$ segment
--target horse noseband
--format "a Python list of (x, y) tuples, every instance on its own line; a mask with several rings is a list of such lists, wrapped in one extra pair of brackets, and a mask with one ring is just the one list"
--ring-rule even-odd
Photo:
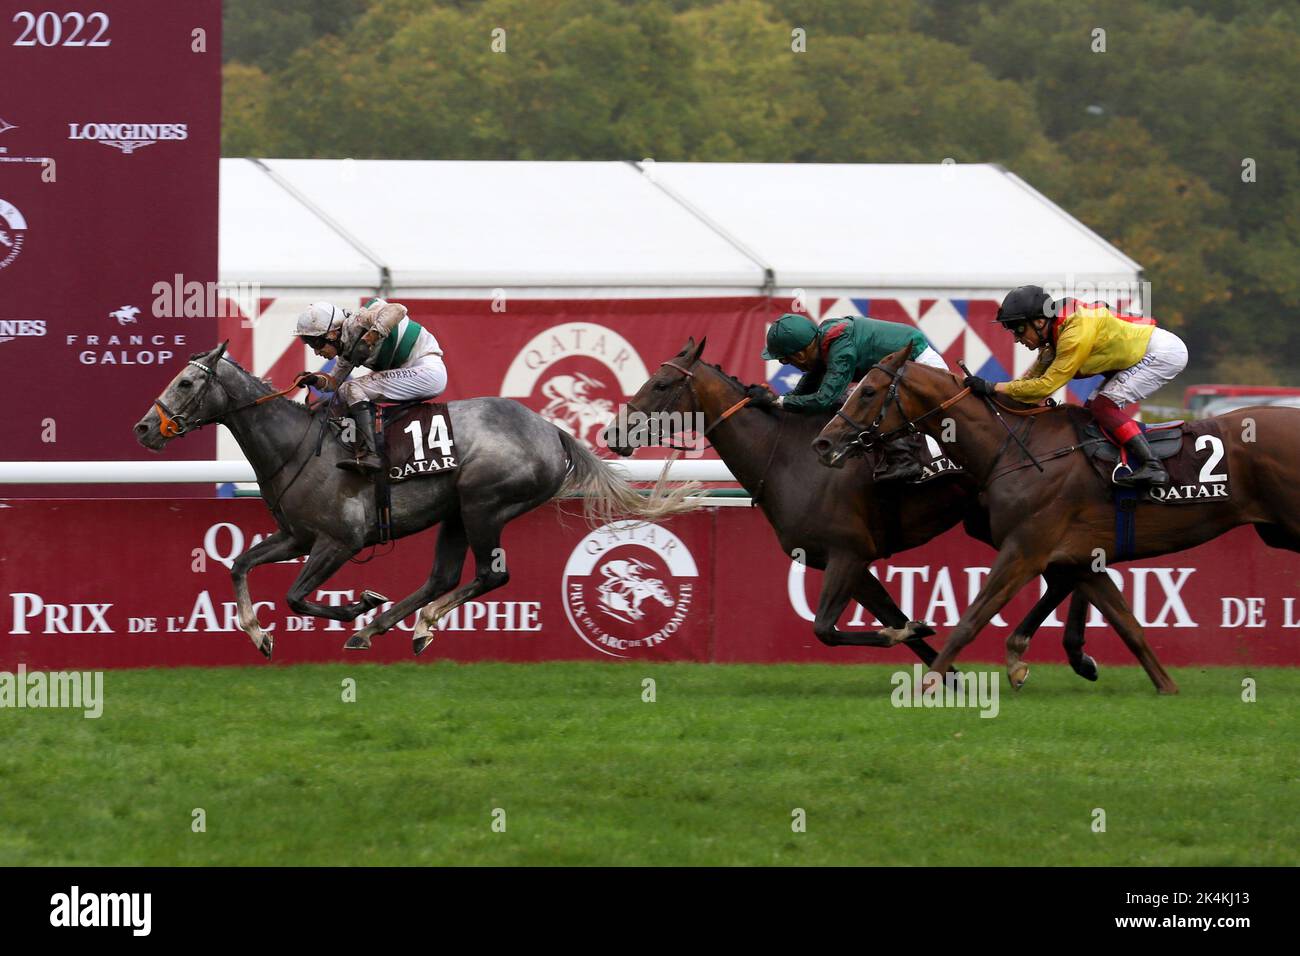
[[(154, 404), (158, 411), (160, 420), (159, 431), (166, 438), (171, 439), (183, 435), (195, 427), (185, 414), (171, 412), (161, 398), (154, 399)], [(201, 401), (207, 390), (216, 379), (216, 370), (191, 359), (186, 363), (200, 369), (208, 376), (199, 390), (188, 400), (187, 405)]]

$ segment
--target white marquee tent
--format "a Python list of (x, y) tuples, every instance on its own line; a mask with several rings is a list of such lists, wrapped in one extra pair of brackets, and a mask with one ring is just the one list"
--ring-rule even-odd
[[(746, 296), (801, 297), (809, 312), (840, 315), (861, 310), (866, 300), (893, 299), (941, 350), (955, 343), (974, 369), (991, 355), (982, 330), (968, 325), (958, 300), (996, 300), (1024, 281), (1139, 307), (1141, 267), (1017, 177), (993, 165), (860, 165), (223, 159), (221, 163), (220, 276), (245, 311), (262, 301), (251, 333), (254, 370), (261, 375), (291, 347), (307, 352), (289, 336), (296, 314), (311, 300), (354, 301), (377, 292), (398, 299), (489, 299), (496, 296), (556, 300)], [(239, 458), (233, 439), (221, 432), (219, 458)], [(1022, 372), (1030, 353), (1015, 349), (1012, 373)]]
[(268, 296), (358, 295), (380, 290), (399, 297), (490, 297), (497, 288), (516, 296), (548, 298), (785, 294), (798, 290), (825, 296), (918, 296), (995, 298), (1027, 280), (1081, 289), (1135, 288), (1141, 267), (1016, 176), (993, 165), (862, 165), (575, 162), (506, 162), (224, 159), (221, 163), (220, 279), (227, 284), (254, 283)]

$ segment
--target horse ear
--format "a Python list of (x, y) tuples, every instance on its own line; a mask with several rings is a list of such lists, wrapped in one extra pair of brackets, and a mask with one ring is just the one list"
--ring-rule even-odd
[(223, 341), (216, 351), (216, 353), (213, 359), (213, 368), (219, 362), (226, 352), (229, 342), (228, 338), (227, 340)]
[(909, 360), (912, 346), (908, 345), (889, 356), (888, 361), (890, 366), (896, 370), (901, 368), (905, 362)]
[(702, 357), (707, 341), (707, 335), (700, 340), (695, 357), (697, 360)]
[(695, 341), (692, 335), (690, 336), (683, 348), (678, 354), (684, 356), (691, 352), (695, 347)]

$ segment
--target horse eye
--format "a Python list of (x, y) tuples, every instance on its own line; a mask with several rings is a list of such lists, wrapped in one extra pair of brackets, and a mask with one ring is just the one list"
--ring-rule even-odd
[(654, 385), (654, 389), (658, 391), (663, 391), (668, 388), (668, 384), (665, 382), (656, 382)]
[(178, 387), (183, 389), (187, 389), (192, 387), (192, 383), (188, 380), (182, 380), (178, 383)]

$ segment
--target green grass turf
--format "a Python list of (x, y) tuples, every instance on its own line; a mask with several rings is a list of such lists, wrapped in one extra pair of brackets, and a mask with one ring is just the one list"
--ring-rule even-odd
[[(1101, 683), (1087, 684), (1062, 667), (1037, 664), (1025, 690), (1013, 695), (1001, 675), (1000, 716), (985, 720), (974, 710), (895, 709), (890, 702), (892, 667), (596, 664), (436, 664), (111, 671), (105, 674), (105, 712), (98, 721), (64, 710), (0, 710), (0, 865), (19, 864), (530, 864), (1293, 865), (1300, 861), (1296, 732), (1300, 723), (1300, 671), (1288, 669), (1177, 668), (1181, 697), (1160, 698), (1137, 668), (1103, 668)], [(1258, 702), (1240, 700), (1245, 675), (1258, 681)], [(356, 679), (357, 702), (341, 702), (341, 681)], [(644, 677), (657, 681), (657, 702), (642, 702)], [(191, 832), (193, 809), (206, 811), (206, 833)], [(807, 832), (792, 832), (793, 809), (806, 810)], [(1105, 809), (1106, 833), (1093, 832), (1093, 808)], [(506, 832), (491, 829), (494, 807), (506, 811)]]

